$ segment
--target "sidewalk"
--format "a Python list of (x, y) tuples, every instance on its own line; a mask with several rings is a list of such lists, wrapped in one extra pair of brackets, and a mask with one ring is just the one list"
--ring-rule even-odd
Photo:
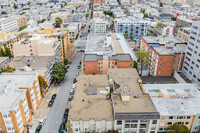
[(54, 86), (52, 85), (46, 95), (44, 99), (43, 97), (43, 100), (35, 114), (32, 118), (32, 122), (31, 120), (30, 125), (32, 125), (32, 127), (30, 129), (30, 133), (35, 133), (35, 130), (39, 124), (39, 122), (43, 116), (47, 116), (49, 112), (51, 107), (48, 107), (48, 104), (53, 94), (57, 94), (58, 90), (59, 90), (59, 86)]

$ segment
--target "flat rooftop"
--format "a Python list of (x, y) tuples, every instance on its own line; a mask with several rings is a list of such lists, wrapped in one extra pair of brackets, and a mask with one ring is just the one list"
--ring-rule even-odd
[(151, 43), (163, 44), (170, 43), (174, 43), (185, 44), (185, 42), (175, 37), (169, 36), (171, 37), (160, 37), (162, 36), (157, 37), (145, 36), (141, 37), (148, 43), (150, 44)]
[(200, 86), (196, 84), (192, 83), (183, 83), (179, 84), (143, 84), (144, 90), (145, 88), (146, 93), (149, 93), (150, 96), (155, 97), (159, 97), (161, 92), (164, 96), (182, 97), (200, 97)]
[[(147, 112), (156, 112), (155, 108), (148, 94), (143, 93), (138, 81), (140, 81), (140, 78), (138, 74), (136, 69), (129, 68), (122, 68), (118, 69), (110, 69), (108, 70), (109, 80), (113, 80), (118, 87), (115, 87), (115, 91), (117, 95), (113, 95), (114, 111), (116, 113), (128, 113)], [(128, 101), (122, 101), (122, 97), (129, 99)]]
[(0, 57), (0, 63), (1, 63), (8, 59), (10, 57)]
[(117, 59), (119, 61), (132, 61), (132, 59), (130, 55), (131, 54), (119, 54), (107, 56), (105, 55), (90, 54), (84, 54), (83, 59), (83, 61), (97, 61), (99, 59), (100, 60), (107, 59), (105, 60), (112, 59)]
[(39, 57), (31, 56), (18, 56), (14, 58), (8, 65), (17, 69), (21, 69), (26, 66), (30, 66), (28, 67), (35, 69), (39, 69), (43, 68), (48, 69), (46, 68), (49, 64), (49, 61), (53, 59), (53, 56), (37, 56)]
[(38, 74), (36, 73), (2, 73), (0, 76), (0, 85), (1, 83), (6, 85), (7, 86), (12, 88), (27, 87), (27, 88), (32, 86), (34, 80), (37, 79)]
[(113, 95), (114, 109), (116, 114), (117, 113), (136, 113), (141, 112), (139, 113), (150, 112), (157, 112), (148, 94), (142, 93), (138, 93), (132, 92), (134, 93), (130, 94), (130, 100), (128, 102), (124, 102), (121, 100), (121, 96), (119, 95)]
[(198, 114), (200, 110), (199, 106), (200, 102), (200, 98), (174, 98), (161, 98), (153, 97), (152, 100), (158, 112), (160, 112), (160, 115), (182, 115), (196, 115), (197, 112)]
[(17, 87), (9, 87), (7, 86), (9, 85), (5, 84), (0, 83), (0, 112), (6, 112), (14, 110), (15, 108), (19, 103), (21, 98), (24, 97), (25, 97), (26, 93), (26, 90), (15, 88)]
[[(85, 121), (89, 120), (92, 118), (94, 118), (96, 120), (103, 120), (101, 119), (109, 120), (113, 120), (112, 108), (111, 104), (111, 100), (106, 100), (106, 95), (99, 93), (99, 91), (101, 91), (105, 90), (105, 88), (109, 86), (108, 84), (108, 80), (107, 75), (81, 75), (77, 77), (77, 80), (75, 92), (73, 98), (73, 100), (69, 104), (71, 105), (69, 114), (70, 118), (74, 121), (80, 120), (81, 119)], [(90, 87), (90, 84), (94, 84), (95, 83), (97, 87), (97, 94), (95, 95), (87, 95), (87, 88)], [(97, 112), (98, 110), (98, 114)]]

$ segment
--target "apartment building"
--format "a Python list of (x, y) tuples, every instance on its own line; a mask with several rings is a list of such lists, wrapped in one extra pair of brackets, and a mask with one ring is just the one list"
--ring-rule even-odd
[(165, 132), (168, 126), (170, 126), (174, 124), (183, 124), (188, 127), (189, 130), (193, 133), (198, 133), (200, 130), (200, 124), (199, 126), (200, 121), (199, 112), (200, 110), (198, 106), (200, 98), (199, 99), (200, 96), (199, 85), (192, 83), (188, 84), (186, 83), (183, 83), (179, 84), (143, 84), (143, 85), (145, 92), (149, 94), (152, 98), (152, 100), (157, 110), (160, 114), (161, 115), (160, 120), (158, 127), (158, 132)]
[(183, 62), (184, 60), (186, 45), (187, 47), (186, 43), (174, 37), (147, 37), (147, 36), (141, 38), (141, 43), (140, 47), (141, 49), (149, 52), (149, 64), (148, 64), (150, 75), (157, 76), (172, 76), (176, 70), (177, 71), (182, 70)]
[(35, 114), (36, 111), (42, 101), (42, 99), (39, 86), (38, 76), (37, 74), (11, 73), (2, 73), (0, 76), (0, 128), (0, 132), (12, 133), (14, 132), (18, 133), (27, 131), (25, 130), (27, 129), (23, 126), (25, 125), (32, 120), (32, 114)]
[(177, 35), (177, 36), (179, 39), (188, 43), (189, 38), (191, 29), (191, 27), (183, 27), (179, 29)]
[(69, 31), (70, 41), (71, 43), (75, 41), (77, 35), (79, 30), (77, 25), (75, 24), (69, 24), (67, 27), (67, 28)]
[(121, 33), (123, 34), (128, 33), (130, 37), (131, 36), (146, 36), (147, 32), (148, 24), (149, 26), (149, 21), (135, 18), (136, 17), (132, 17), (128, 16), (127, 18), (118, 18), (114, 19), (114, 31), (117, 33)]
[(21, 28), (19, 27), (23, 26), (27, 25), (27, 17), (20, 15), (16, 15), (15, 17), (17, 21), (18, 28)]
[(1, 33), (0, 38), (1, 38), (0, 43), (0, 48), (3, 48), (5, 51), (5, 48), (10, 48), (10, 49), (12, 53), (13, 44), (19, 41), (23, 38), (23, 35), (20, 33), (11, 33), (3, 32), (5, 33)]
[(66, 58), (64, 57), (69, 58), (70, 54), (70, 48), (74, 46), (70, 43), (70, 37), (68, 29), (64, 28), (55, 28), (57, 29), (49, 28), (42, 28), (37, 31), (41, 34), (45, 34), (43, 35), (47, 38), (56, 38), (60, 41), (61, 49), (62, 57), (64, 58)]
[(193, 20), (190, 19), (185, 16), (180, 16), (179, 14), (177, 21), (176, 30), (176, 34), (180, 28), (183, 27), (191, 27), (192, 25)]
[(13, 45), (13, 53), (14, 57), (21, 56), (52, 56), (57, 60), (62, 60), (61, 51), (60, 42), (55, 38), (46, 38), (42, 35), (34, 34), (33, 35), (27, 36), (28, 37), (22, 39), (18, 42)]
[(96, 18), (92, 20), (91, 24), (91, 28), (89, 29), (91, 29), (91, 33), (106, 33), (107, 29), (107, 22), (105, 20), (98, 18), (99, 19)]
[(18, 27), (16, 19), (14, 17), (12, 18), (1, 18), (0, 21), (0, 32), (17, 32), (18, 31)]
[(120, 131), (118, 132), (121, 133), (130, 132), (133, 133), (156, 133), (158, 124), (160, 118), (160, 114), (156, 110), (150, 98), (149, 94), (145, 93), (143, 93), (142, 88), (142, 82), (136, 70), (136, 69), (126, 69), (121, 68), (123, 69), (109, 69), (108, 72), (109, 78), (109, 82), (112, 87), (113, 91), (113, 95), (111, 96), (114, 119), (114, 130)]
[(184, 71), (186, 76), (191, 80), (196, 83), (200, 84), (200, 67), (199, 69), (200, 63), (200, 21), (195, 21), (197, 22), (193, 22), (192, 24), (190, 36), (187, 47), (186, 52), (186, 54), (183, 66), (183, 71)]
[(174, 26), (169, 24), (168, 25), (163, 23), (159, 23), (157, 24), (155, 29), (158, 34), (162, 36), (173, 36), (173, 30)]
[(105, 4), (105, 0), (94, 0), (93, 3), (95, 5), (101, 5)]
[[(125, 69), (122, 68), (118, 69), (109, 69), (108, 75), (81, 75), (77, 77), (76, 89), (74, 94), (73, 99), (69, 104), (70, 108), (69, 114), (69, 118), (71, 126), (73, 132), (104, 132), (110, 130), (116, 130), (121, 133), (125, 132), (138, 133), (156, 133), (158, 121), (160, 118), (160, 114), (156, 110), (148, 94), (143, 93), (141, 88), (140, 79), (137, 73), (136, 69)], [(98, 110), (98, 113), (95, 112)]]
[(135, 55), (132, 51), (130, 47), (125, 40), (123, 36), (124, 35), (118, 34), (90, 34), (88, 37), (88, 41), (86, 45), (86, 50), (83, 57), (82, 70), (83, 74), (94, 74), (92, 73), (99, 74), (106, 74), (108, 69), (111, 68), (133, 68), (133, 60), (137, 60)]
[(10, 61), (9, 57), (0, 57), (0, 68), (4, 68), (9, 62)]

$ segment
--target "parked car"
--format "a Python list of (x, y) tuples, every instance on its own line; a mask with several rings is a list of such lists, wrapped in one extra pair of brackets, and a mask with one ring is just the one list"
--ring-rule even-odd
[(55, 99), (57, 95), (55, 94), (53, 94), (51, 100), (54, 100)]
[(76, 76), (79, 76), (79, 72), (78, 73), (77, 71)]
[(64, 83), (62, 81), (57, 84), (60, 86)]
[(82, 67), (79, 65), (78, 68), (79, 69)]
[(65, 124), (62, 123), (59, 128), (59, 133), (64, 133), (68, 131), (65, 129)]
[(73, 99), (73, 95), (70, 95), (68, 100), (71, 101)]
[(74, 78), (73, 83), (76, 83), (77, 82), (76, 78)]
[(44, 125), (45, 121), (46, 123), (47, 117), (45, 116), (40, 120), (39, 125)]
[(69, 64), (72, 64), (72, 61), (69, 61)]
[(74, 94), (74, 90), (72, 88), (70, 91), (70, 95), (73, 95)]
[(76, 85), (74, 83), (72, 86), (72, 89), (75, 89), (76, 87)]
[(69, 117), (63, 117), (62, 122), (64, 125), (67, 121), (67, 118)]
[(38, 125), (38, 127), (36, 129), (35, 133), (39, 133), (42, 127), (42, 125)]
[(80, 60), (79, 64), (81, 65), (82, 63)]
[(69, 64), (66, 68), (69, 69), (70, 68)]
[(48, 105), (48, 107), (52, 107), (54, 102), (54, 100), (51, 100)]
[(67, 115), (68, 116), (69, 111), (68, 107), (66, 110), (65, 108), (64, 116)]

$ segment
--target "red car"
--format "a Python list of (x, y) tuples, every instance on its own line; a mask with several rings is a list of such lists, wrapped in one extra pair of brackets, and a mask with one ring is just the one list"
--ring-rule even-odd
[(77, 82), (76, 77), (73, 81), (73, 83), (76, 83)]

